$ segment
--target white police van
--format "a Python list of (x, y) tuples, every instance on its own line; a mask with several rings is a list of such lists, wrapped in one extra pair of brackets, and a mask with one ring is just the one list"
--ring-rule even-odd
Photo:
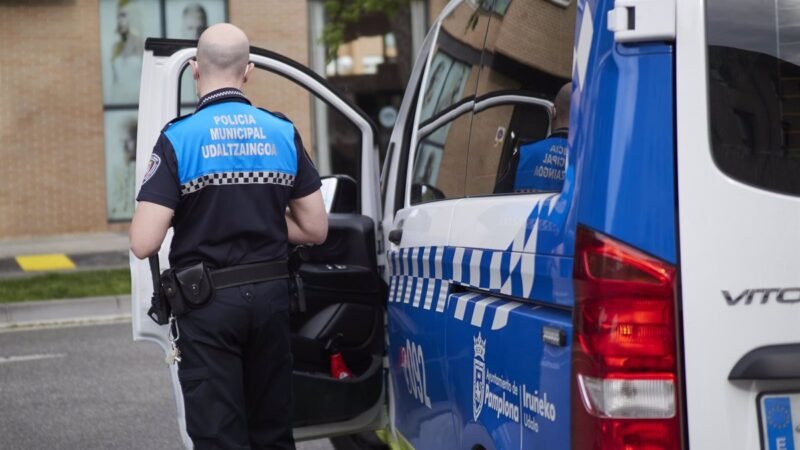
[[(282, 56), (254, 47), (251, 59), (266, 76), (320, 99), (326, 117), (355, 131), (346, 153), (358, 169), (324, 182), (331, 228), (327, 243), (312, 249), (304, 268), (308, 310), (292, 318), (297, 439), (349, 434), (386, 427), (388, 439), (400, 449), (800, 449), (800, 211), (800, 5), (788, 0), (454, 0), (436, 20), (417, 59), (388, 148), (379, 183), (379, 164), (372, 123), (317, 75)], [(160, 128), (180, 112), (180, 75), (195, 51), (192, 41), (150, 40), (146, 47), (141, 93), (136, 177), (139, 181)], [(552, 134), (560, 111), (552, 104), (560, 87), (573, 83), (566, 160), (542, 158), (534, 175), (519, 170), (512, 175), (557, 179), (557, 189), (498, 189), (517, 151)], [(154, 341), (166, 349), (166, 331), (146, 318), (152, 283), (146, 263), (132, 259), (134, 338)], [(325, 343), (338, 335), (352, 379), (330, 378)], [(304, 137), (309, 147), (340, 148)], [(171, 369), (181, 419), (180, 390)]]

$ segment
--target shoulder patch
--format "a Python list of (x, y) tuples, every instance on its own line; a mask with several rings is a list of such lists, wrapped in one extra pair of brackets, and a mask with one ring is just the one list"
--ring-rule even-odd
[(293, 124), (293, 123), (288, 117), (283, 114), (279, 112), (275, 112), (268, 110), (264, 108), (258, 107), (258, 109), (276, 117), (283, 120)]
[(148, 164), (143, 180), (142, 184), (145, 184), (155, 174), (159, 167), (161, 163), (161, 158), (157, 154), (153, 153), (150, 157)]
[(179, 116), (171, 120), (163, 127), (161, 131), (162, 133), (164, 132), (174, 124), (193, 115), (193, 113), (192, 113), (184, 115), (180, 116)]

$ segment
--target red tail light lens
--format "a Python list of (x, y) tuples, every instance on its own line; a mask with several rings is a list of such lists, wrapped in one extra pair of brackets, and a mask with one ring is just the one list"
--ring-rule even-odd
[(681, 448), (676, 346), (676, 271), (673, 266), (594, 231), (579, 226), (577, 236), (574, 268), (575, 288), (575, 343), (573, 347), (572, 437), (574, 450), (652, 450), (676, 450)]

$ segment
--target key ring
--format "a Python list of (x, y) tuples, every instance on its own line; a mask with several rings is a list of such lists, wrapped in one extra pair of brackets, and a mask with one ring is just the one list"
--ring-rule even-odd
[[(170, 315), (168, 322), (169, 327), (168, 328), (168, 338), (171, 343), (177, 342), (180, 338), (180, 331), (177, 325), (177, 319), (174, 315)], [(173, 327), (175, 331), (173, 334)]]

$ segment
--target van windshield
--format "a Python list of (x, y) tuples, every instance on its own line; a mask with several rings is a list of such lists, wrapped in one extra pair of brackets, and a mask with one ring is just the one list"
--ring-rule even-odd
[(709, 82), (709, 109), (712, 152), (716, 164), (728, 176), (759, 188), (790, 195), (800, 195), (800, 2), (793, 0), (707, 0), (707, 23)]

